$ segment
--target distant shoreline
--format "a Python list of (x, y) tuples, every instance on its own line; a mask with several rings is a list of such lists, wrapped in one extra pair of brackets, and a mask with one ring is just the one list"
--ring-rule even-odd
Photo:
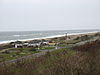
[[(37, 38), (27, 39), (19, 40), (18, 41), (24, 41), (22, 42), (26, 41), (39, 40), (43, 39), (47, 39), (58, 38), (66, 36), (65, 34), (61, 35), (58, 35), (45, 37)], [(72, 33), (67, 35), (70, 36), (74, 36), (72, 35), (76, 36), (87, 35), (91, 34), (89, 35), (94, 34), (95, 34), (99, 32), (100, 32), (100, 31), (93, 31), (92, 32), (88, 32), (76, 33)], [(6, 41), (0, 42), (0, 44), (9, 44), (9, 43), (17, 41), (18, 40), (11, 40), (10, 41)]]

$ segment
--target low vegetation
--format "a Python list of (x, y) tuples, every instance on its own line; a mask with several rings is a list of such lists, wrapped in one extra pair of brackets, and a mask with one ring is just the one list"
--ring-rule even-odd
[(4, 50), (0, 51), (0, 62), (6, 61), (9, 60), (16, 59), (20, 57), (29, 55), (40, 52), (41, 51), (37, 51), (33, 48), (9, 48), (5, 49), (2, 49)]
[(52, 47), (44, 46), (43, 46), (39, 48), (35, 47), (37, 48), (12, 48), (2, 49), (0, 52), (0, 62), (6, 61), (19, 58), (23, 56), (31, 55), (32, 54), (40, 52), (42, 52), (38, 50), (48, 50), (55, 49), (55, 47), (50, 46)]
[(74, 47), (72, 50), (68, 48), (65, 48), (61, 49), (51, 52), (47, 52), (46, 55), (44, 55), (40, 57), (28, 59), (27, 60), (25, 59), (19, 60), (21, 61), (17, 61), (14, 63), (9, 63), (11, 64), (3, 63), (2, 67), (1, 65), (0, 68), (0, 75), (100, 75), (100, 41), (98, 40), (96, 40), (96, 41), (84, 44), (84, 45)]
[(38, 49), (42, 50), (46, 50), (55, 49), (55, 46), (50, 46), (52, 47), (48, 46), (43, 46)]

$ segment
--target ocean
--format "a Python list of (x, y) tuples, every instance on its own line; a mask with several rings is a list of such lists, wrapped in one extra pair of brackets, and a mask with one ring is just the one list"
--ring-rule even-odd
[(92, 29), (94, 30), (64, 30), (50, 31), (12, 31), (4, 32), (0, 32), (0, 43), (4, 43), (11, 42), (19, 40), (30, 40), (38, 38), (45, 38), (50, 37), (63, 36), (65, 33), (70, 34), (84, 33), (91, 32), (100, 31), (99, 29), (94, 29), (96, 30)]

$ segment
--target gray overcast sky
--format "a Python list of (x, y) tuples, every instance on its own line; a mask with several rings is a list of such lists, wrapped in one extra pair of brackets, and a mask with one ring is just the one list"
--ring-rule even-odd
[(59, 30), (76, 29), (96, 29), (100, 28), (100, 0), (0, 0), (0, 31), (9, 31), (30, 30)]

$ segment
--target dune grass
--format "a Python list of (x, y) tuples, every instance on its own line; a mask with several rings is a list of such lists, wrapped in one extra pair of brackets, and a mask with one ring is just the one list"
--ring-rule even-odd
[(3, 65), (0, 65), (0, 75), (100, 75), (100, 42), (99, 40), (95, 40), (97, 41), (86, 43), (86, 44), (74, 47), (72, 49), (68, 48), (59, 49), (51, 52), (47, 52), (46, 54), (39, 57), (28, 59), (23, 59), (19, 60), (14, 63), (3, 63)]

